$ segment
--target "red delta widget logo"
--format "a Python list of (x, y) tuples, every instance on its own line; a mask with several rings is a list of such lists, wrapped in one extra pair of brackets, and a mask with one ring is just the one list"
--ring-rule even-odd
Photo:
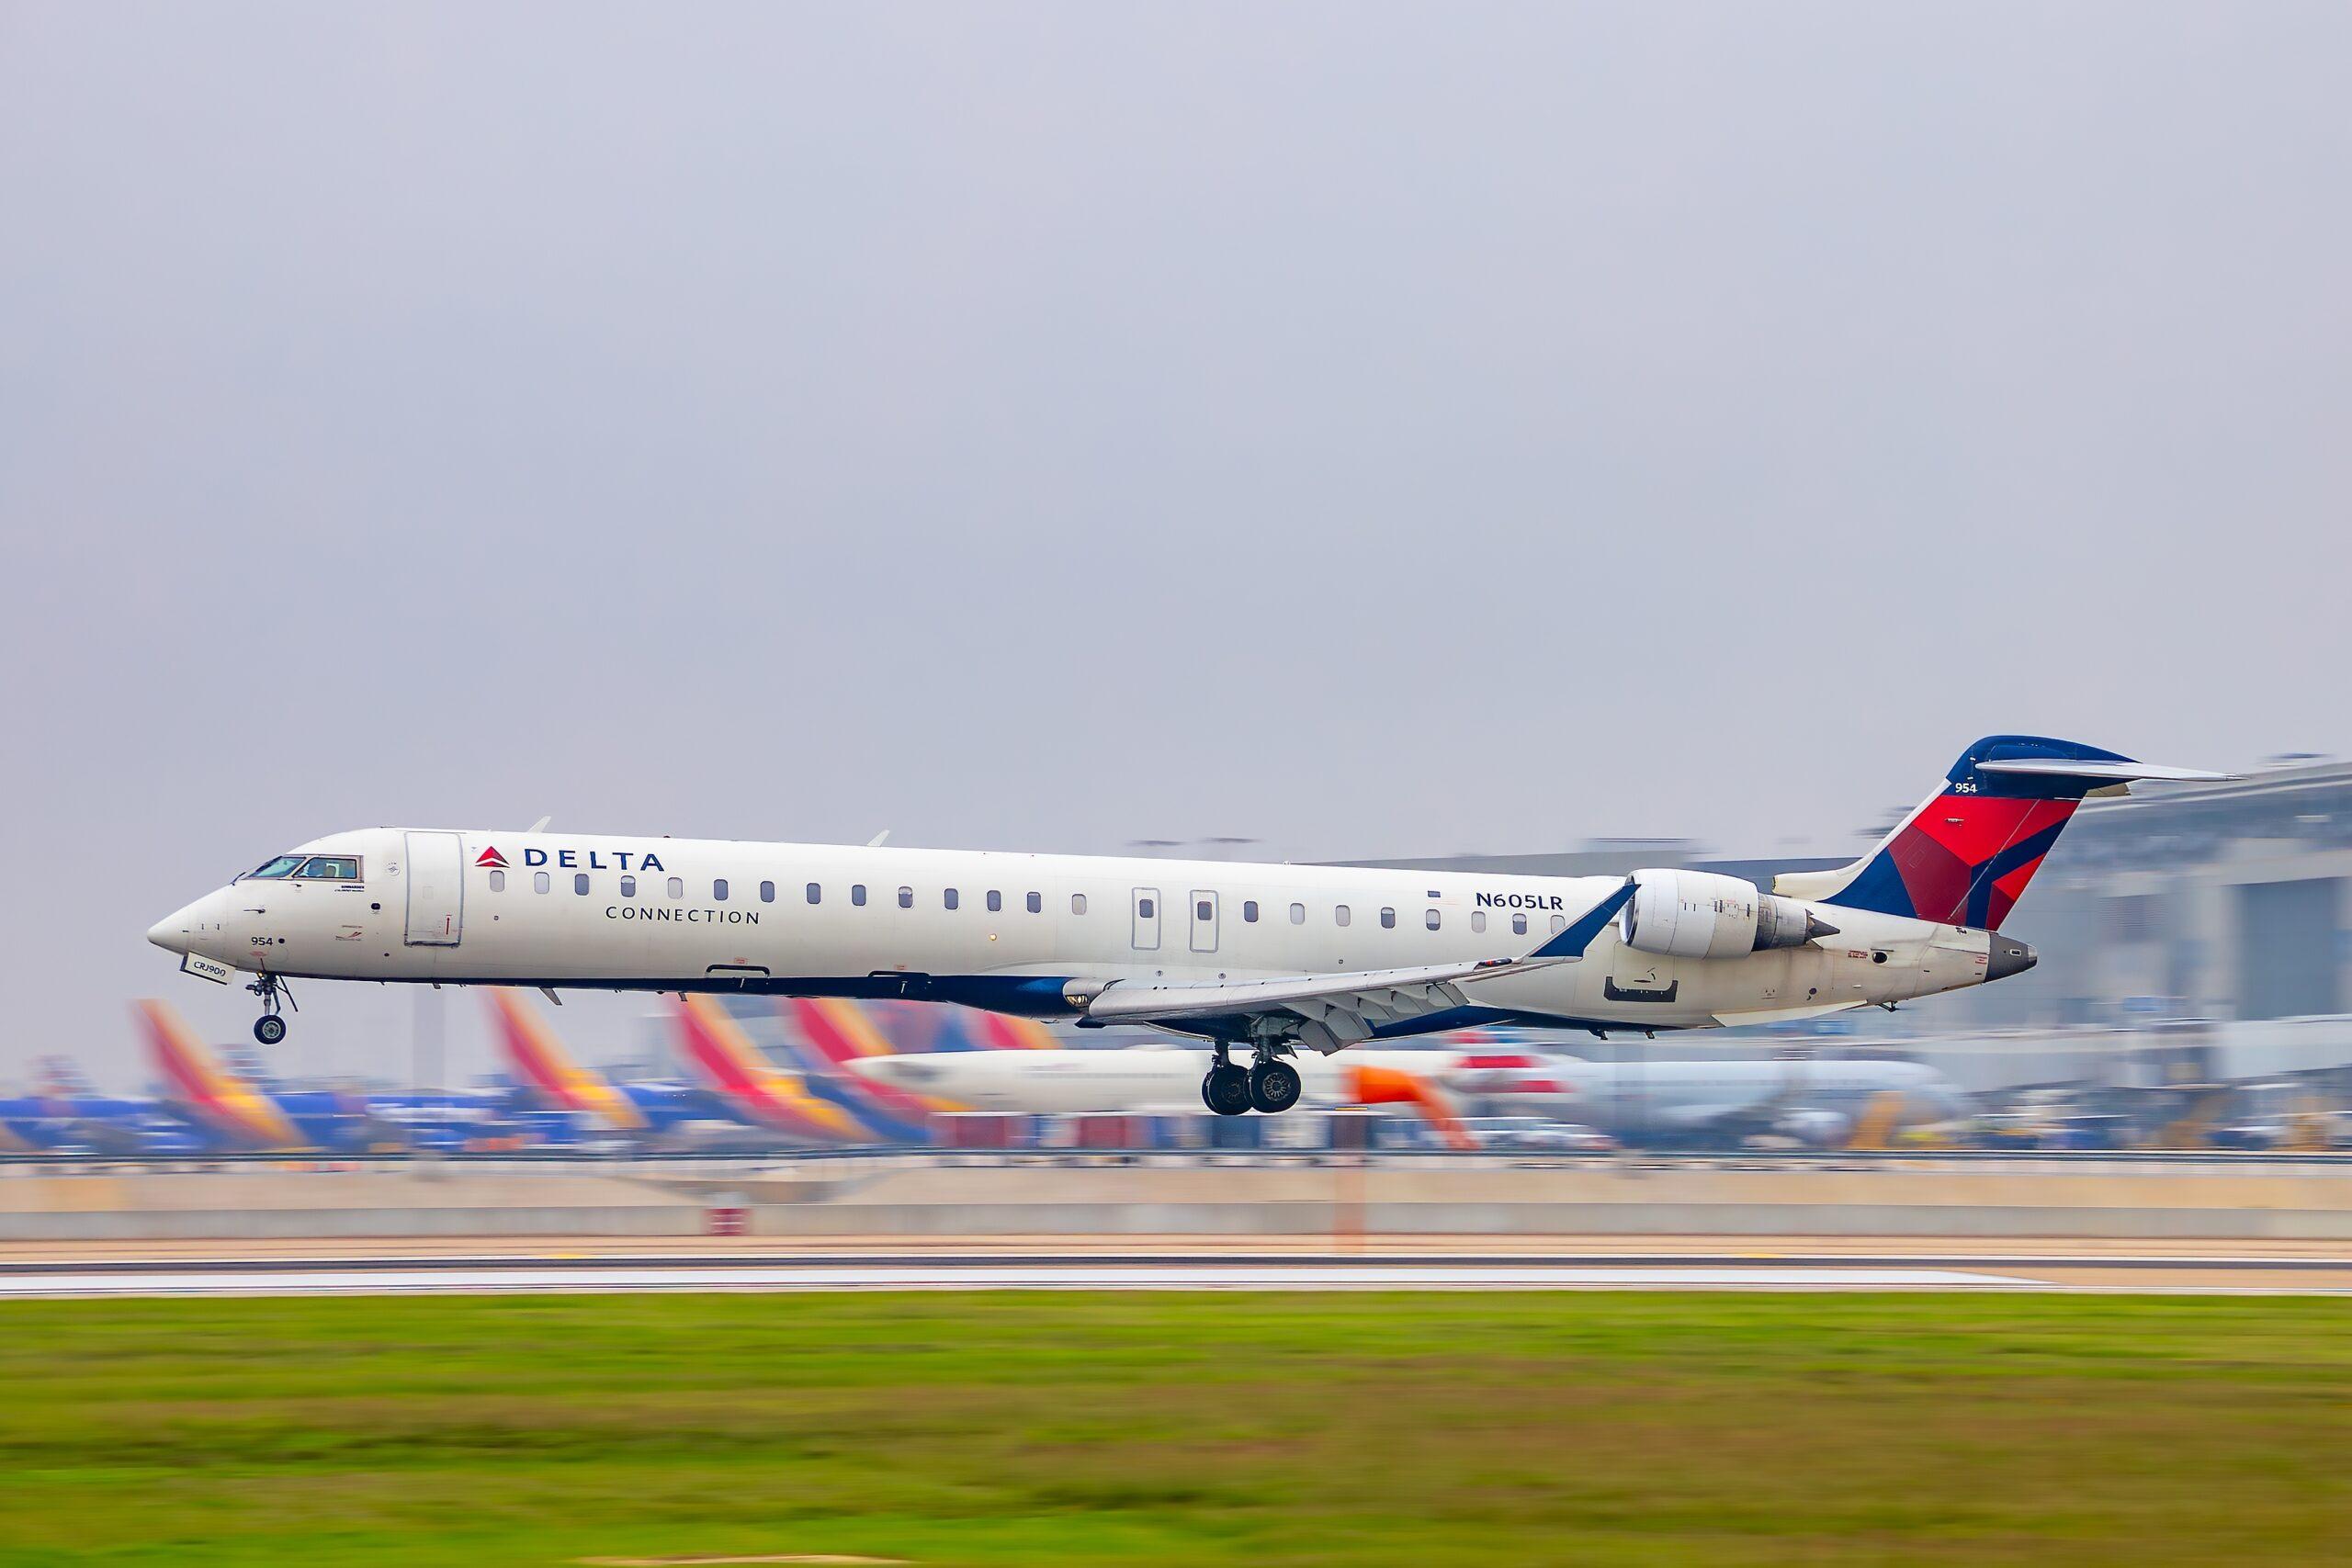
[[(651, 852), (585, 851), (564, 849), (554, 851), (532, 848), (522, 851), (525, 866), (537, 868), (553, 865), (567, 869), (608, 870), (649, 872), (667, 870), (657, 854)], [(510, 865), (507, 860), (494, 845), (485, 847), (472, 863), (476, 868), (504, 870)], [(603, 857), (607, 853), (613, 857), (609, 863)]]

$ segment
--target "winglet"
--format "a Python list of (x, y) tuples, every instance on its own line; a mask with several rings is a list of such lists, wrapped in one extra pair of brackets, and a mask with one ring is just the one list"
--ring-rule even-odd
[(1531, 959), (1577, 959), (1582, 957), (1589, 944), (1634, 896), (1636, 885), (1631, 877), (1623, 885), (1602, 899), (1590, 909), (1527, 956)]

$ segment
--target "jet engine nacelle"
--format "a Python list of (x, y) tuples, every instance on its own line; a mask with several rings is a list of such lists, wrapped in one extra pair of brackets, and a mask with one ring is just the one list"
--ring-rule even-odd
[(1800, 1109), (1784, 1113), (1774, 1124), (1774, 1132), (1816, 1148), (1827, 1148), (1843, 1144), (1853, 1132), (1853, 1122), (1849, 1117), (1836, 1111), (1815, 1109)]
[(1620, 915), (1620, 934), (1624, 944), (1640, 952), (1679, 958), (1724, 958), (1772, 948), (1793, 947), (1837, 930), (1808, 912), (1802, 903), (1763, 891), (1751, 882), (1724, 874), (1681, 869), (1646, 869), (1634, 872), (1635, 890)]

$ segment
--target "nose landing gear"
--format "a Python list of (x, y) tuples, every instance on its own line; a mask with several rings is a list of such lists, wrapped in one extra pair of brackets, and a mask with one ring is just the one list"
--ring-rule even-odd
[(288, 1032), (287, 1022), (278, 1011), (281, 998), (288, 1008), (299, 1010), (288, 987), (276, 976), (265, 971), (246, 988), (261, 998), (265, 1011), (252, 1028), (255, 1040), (266, 1045), (275, 1045), (284, 1039)]

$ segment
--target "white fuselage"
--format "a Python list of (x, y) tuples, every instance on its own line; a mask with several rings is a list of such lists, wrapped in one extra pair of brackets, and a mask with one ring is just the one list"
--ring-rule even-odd
[[(503, 832), (379, 829), (331, 834), (283, 857), (347, 856), (353, 873), (245, 875), (159, 922), (150, 938), (179, 953), (280, 977), (910, 997), (1053, 1017), (1077, 1011), (1076, 995), (1105, 982), (1223, 982), (1522, 957), (1621, 886), (1622, 877), (1544, 878), (1454, 872)], [(1677, 959), (1634, 951), (1607, 927), (1577, 961), (1534, 966), (1476, 986), (1480, 1016), (1628, 1030), (1703, 1027), (1899, 1001), (1984, 980), (1987, 932), (1842, 908), (1828, 910), (1838, 933), (1808, 944), (1721, 958)], [(1439, 1013), (1394, 1031), (1414, 1033), (1477, 1021)]]

